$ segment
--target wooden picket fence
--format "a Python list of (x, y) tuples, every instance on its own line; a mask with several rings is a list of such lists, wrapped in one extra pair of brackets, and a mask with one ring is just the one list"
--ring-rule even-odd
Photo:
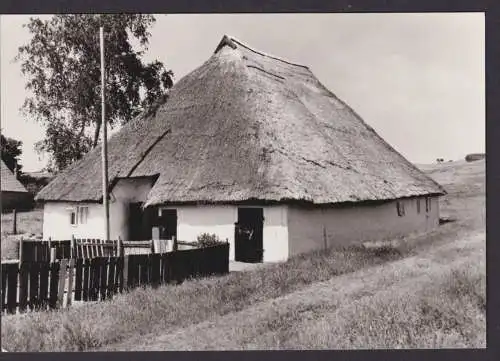
[(189, 249), (197, 246), (195, 243), (172, 240), (158, 240), (130, 241), (112, 240), (106, 241), (98, 239), (84, 239), (62, 240), (40, 240), (22, 239), (20, 242), (20, 262), (43, 262), (54, 261), (58, 259), (80, 258), (89, 259), (97, 257), (116, 257), (125, 255), (136, 254), (163, 253), (172, 251), (176, 248), (183, 249)]
[(51, 260), (51, 256), (55, 259), (66, 259), (71, 258), (71, 240), (46, 241), (40, 240), (21, 239), (19, 243), (19, 253), (20, 261), (35, 262), (47, 262)]
[(97, 301), (112, 298), (114, 294), (133, 288), (143, 286), (157, 286), (168, 283), (179, 283), (188, 278), (225, 274), (229, 272), (229, 243), (209, 247), (180, 250), (173, 252), (135, 255), (69, 259), (39, 262), (7, 262), (1, 264), (2, 288), (1, 300), (2, 304), (2, 312), (12, 313), (30, 310), (44, 310), (70, 306), (73, 300), (78, 301)]
[(29, 262), (23, 263), (20, 267), (18, 262), (14, 262), (2, 263), (1, 267), (2, 283), (2, 312), (15, 313), (17, 308), (22, 312), (28, 310), (44, 310), (61, 306), (64, 298), (64, 292), (68, 268), (72, 271), (74, 264), (74, 260), (70, 260), (69, 268), (67, 259), (62, 261), (53, 263), (47, 262)]

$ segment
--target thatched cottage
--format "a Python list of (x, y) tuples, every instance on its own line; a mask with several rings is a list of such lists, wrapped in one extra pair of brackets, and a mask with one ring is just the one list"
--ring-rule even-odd
[(22, 184), (4, 162), (2, 159), (0, 162), (1, 177), (0, 181), (1, 189), (1, 206), (2, 212), (14, 209), (22, 210), (29, 209), (32, 205), (33, 201), (33, 197)]
[[(176, 237), (181, 240), (193, 241), (203, 232), (214, 233), (231, 243), (231, 259), (246, 261), (278, 261), (308, 250), (401, 235), (411, 232), (429, 230), (439, 224), (438, 198), (445, 191), (391, 147), (347, 105), (321, 84), (308, 68), (255, 50), (235, 39), (225, 36), (207, 62), (181, 79), (171, 90), (168, 100), (155, 111), (127, 124), (109, 140), (110, 209), (111, 237), (127, 240)], [(78, 162), (60, 174), (38, 194), (37, 199), (44, 202), (44, 237), (60, 238), (77, 237), (104, 237), (101, 179), (101, 148), (97, 147)]]

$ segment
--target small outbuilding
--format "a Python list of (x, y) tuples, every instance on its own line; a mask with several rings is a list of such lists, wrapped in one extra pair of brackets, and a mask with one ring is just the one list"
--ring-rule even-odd
[[(408, 161), (388, 144), (347, 105), (321, 84), (308, 67), (260, 52), (231, 37), (225, 36), (207, 61), (174, 85), (165, 103), (127, 124), (109, 139), (110, 215), (111, 237), (132, 240), (176, 237), (181, 240), (194, 241), (202, 233), (212, 233), (230, 242), (230, 258), (244, 262), (280, 261), (296, 254), (326, 247), (334, 247), (431, 230), (439, 224), (439, 197), (445, 193), (443, 188)], [(100, 146), (55, 177), (36, 197), (44, 203), (44, 236), (58, 239), (71, 237), (102, 238), (104, 234), (104, 220), (102, 206), (101, 150)]]
[(1, 177), (0, 181), (1, 187), (1, 206), (2, 212), (14, 209), (22, 210), (29, 209), (32, 205), (33, 201), (33, 197), (22, 184), (4, 162), (5, 161), (1, 160)]

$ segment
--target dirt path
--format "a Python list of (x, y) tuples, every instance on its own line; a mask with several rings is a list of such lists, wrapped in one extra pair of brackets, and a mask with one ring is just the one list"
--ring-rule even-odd
[(476, 261), (485, 261), (485, 233), (481, 232), (468, 235), (462, 239), (432, 249), (412, 257), (333, 278), (324, 282), (319, 282), (282, 297), (256, 304), (243, 310), (184, 328), (167, 331), (163, 334), (149, 334), (115, 345), (106, 346), (106, 350), (124, 351), (129, 350), (170, 350), (241, 349), (243, 344), (247, 350), (272, 346), (265, 343), (270, 339), (269, 334), (280, 328), (280, 322), (307, 323), (316, 320), (326, 313), (338, 312), (356, 300), (382, 293), (410, 294), (420, 285), (434, 279), (448, 269)]

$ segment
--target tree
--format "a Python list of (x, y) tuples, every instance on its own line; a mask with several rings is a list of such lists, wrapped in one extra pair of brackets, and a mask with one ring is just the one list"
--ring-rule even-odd
[(5, 137), (4, 134), (0, 135), (1, 151), (1, 157), (4, 162), (9, 169), (13, 172), (16, 166), (19, 172), (23, 166), (19, 164), (19, 158), (22, 153), (21, 147), (23, 142), (10, 138)]
[[(173, 84), (173, 71), (165, 69), (164, 65), (158, 61), (145, 64), (141, 59), (147, 47), (150, 34), (148, 30), (156, 20), (152, 15), (130, 14), (98, 14), (70, 15), (54, 15), (48, 20), (43, 21), (32, 17), (26, 25), (32, 37), (28, 44), (20, 47), (16, 60), (22, 62), (21, 67), (22, 72), (27, 78), (26, 88), (32, 95), (27, 98), (22, 108), (23, 112), (42, 124), (46, 129), (45, 138), (36, 145), (36, 151), (49, 153), (49, 169), (62, 170), (98, 144), (100, 134), (101, 122), (100, 54), (99, 27), (104, 25), (105, 33), (106, 94), (106, 118), (111, 127), (126, 123), (151, 106), (159, 99), (165, 100), (168, 90)], [(132, 45), (132, 41), (137, 42), (138, 51)]]

